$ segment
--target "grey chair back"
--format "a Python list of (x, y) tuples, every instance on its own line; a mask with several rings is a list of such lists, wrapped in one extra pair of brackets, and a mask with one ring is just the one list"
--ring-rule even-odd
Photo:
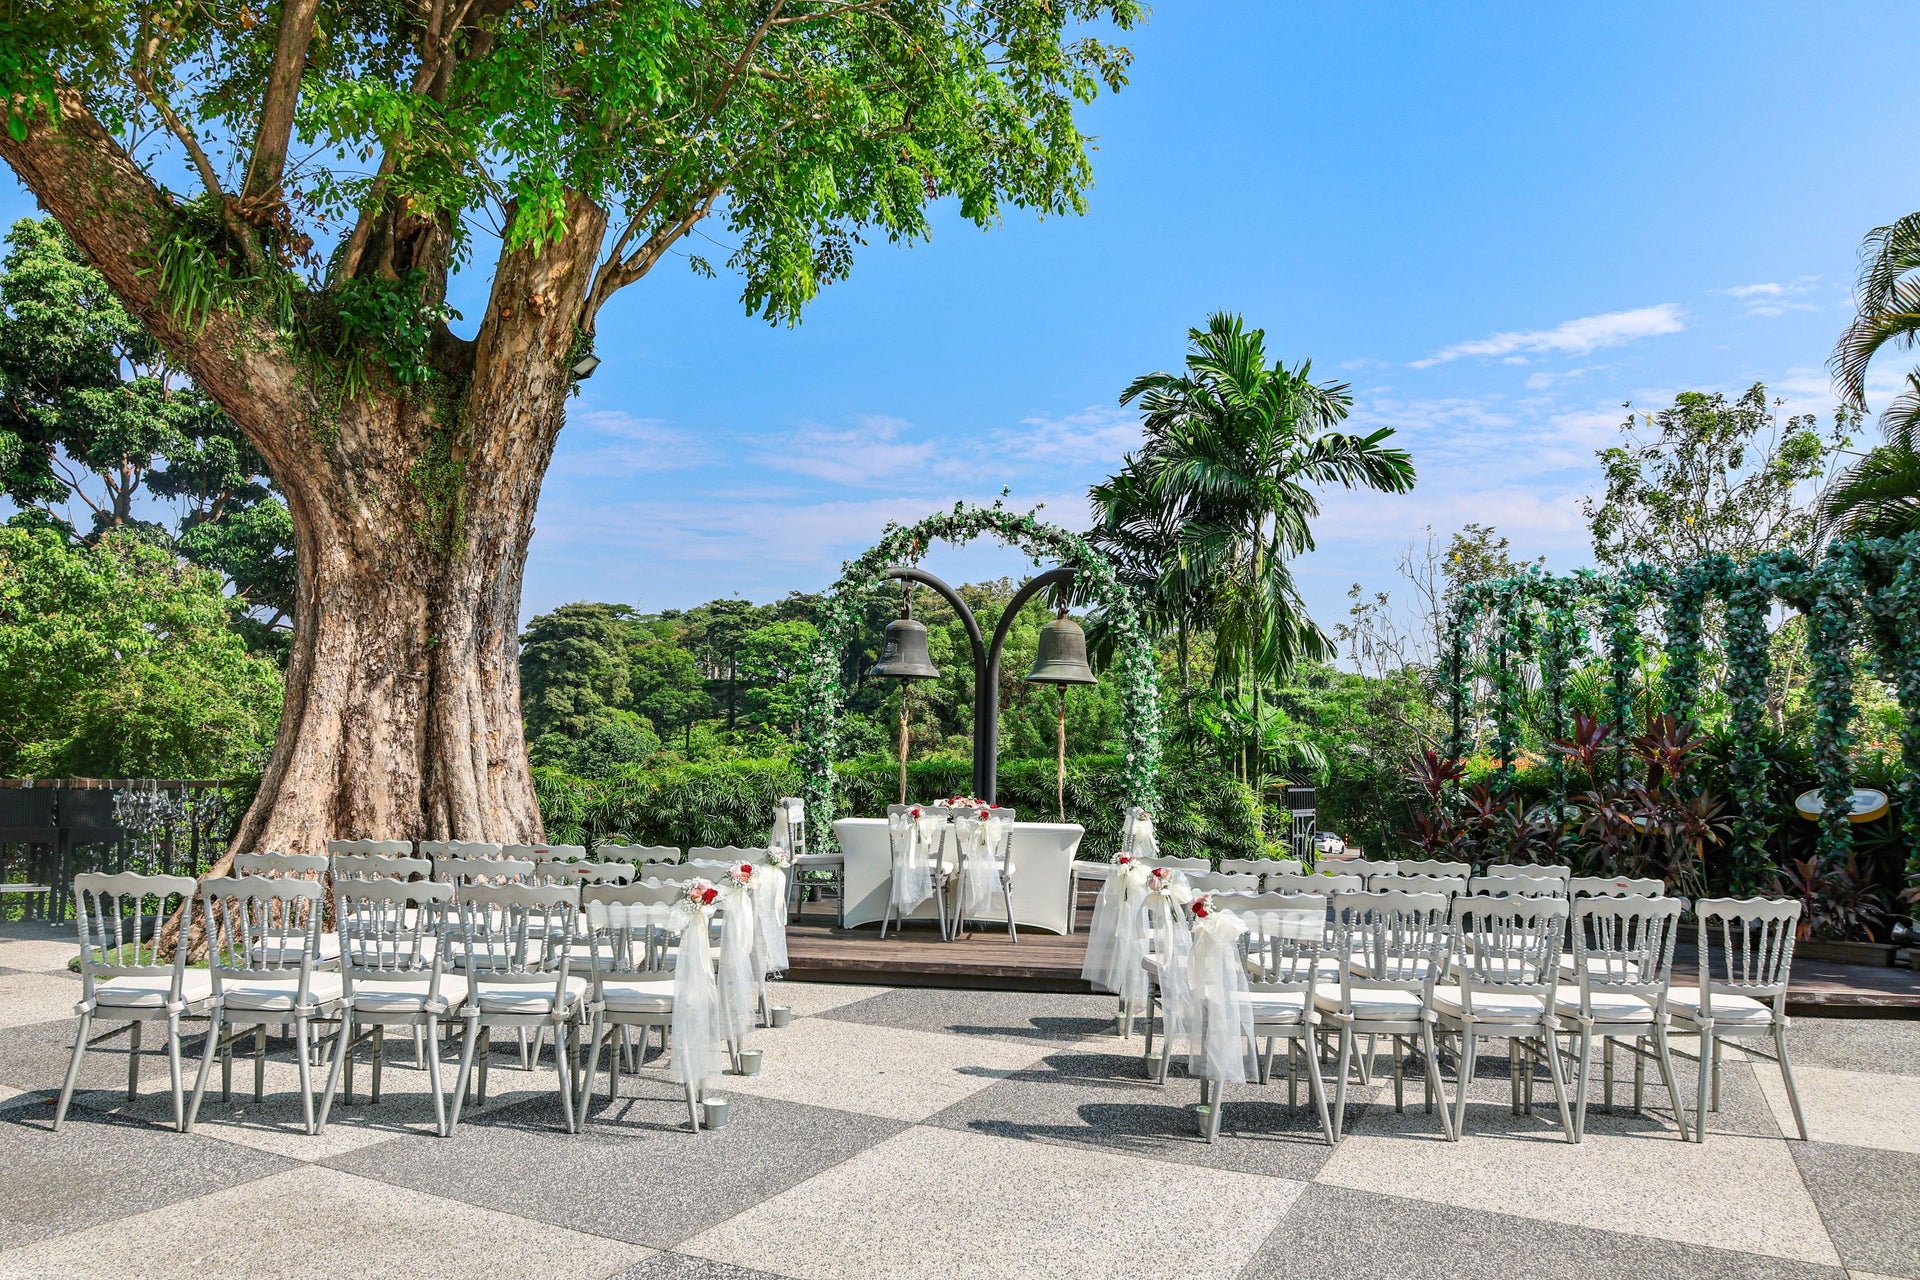
[(327, 852), (331, 855), (369, 855), (408, 856), (414, 853), (413, 841), (409, 840), (344, 839), (328, 841)]
[(678, 864), (683, 852), (676, 846), (623, 845), (607, 843), (594, 846), (593, 856), (596, 860), (646, 864)]
[(1191, 873), (1203, 873), (1210, 872), (1212, 868), (1210, 860), (1203, 857), (1143, 857), (1139, 859), (1141, 864), (1150, 867), (1164, 867)]
[(1372, 892), (1441, 893), (1450, 896), (1462, 895), (1468, 892), (1469, 880), (1464, 876), (1459, 877), (1410, 874), (1387, 875), (1381, 874), (1368, 877), (1367, 888)]
[(538, 863), (552, 861), (565, 861), (583, 859), (587, 856), (585, 846), (564, 844), (506, 844), (501, 847), (500, 857)]
[(672, 925), (676, 893), (665, 899), (648, 885), (587, 885), (582, 892), (582, 927), (588, 954), (588, 968), (596, 983), (608, 977), (664, 970), (665, 959), (675, 935)]
[(319, 855), (298, 855), (273, 852), (244, 852), (234, 854), (230, 872), (236, 876), (318, 879), (324, 877), (330, 868), (329, 858)]
[(190, 937), (196, 882), (192, 877), (142, 874), (85, 872), (75, 875), (73, 883), (79, 941), (83, 1000), (92, 1002), (96, 980), (117, 977), (165, 978), (169, 987), (168, 1004), (180, 1003), (188, 946), (177, 946), (172, 960), (163, 959), (155, 945), (161, 928), (176, 910), (184, 908), (180, 938)]
[(769, 839), (769, 847), (785, 848), (791, 855), (798, 857), (806, 852), (805, 805), (802, 799), (794, 797), (783, 797), (776, 804)]
[(1433, 859), (1398, 859), (1398, 875), (1423, 875), (1467, 880), (1473, 873), (1470, 863)]
[(432, 879), (433, 862), (429, 859), (395, 855), (340, 853), (333, 857), (331, 870), (334, 881), (349, 880), (353, 881)]
[(325, 887), (315, 880), (252, 875), (210, 878), (201, 884), (209, 967), (216, 999), (229, 982), (294, 983), (296, 988), (295, 1005), (308, 1005), (313, 971), (319, 957)]
[(456, 890), (452, 884), (432, 881), (402, 882), (393, 880), (336, 878), (334, 886), (342, 978), (349, 996), (356, 981), (375, 982), (411, 981), (427, 978), (429, 998), (439, 996), (444, 953), (435, 943)]
[(1414, 994), (1430, 1005), (1432, 989), (1447, 969), (1454, 942), (1449, 897), (1440, 894), (1369, 893), (1335, 893), (1332, 898), (1331, 936), (1340, 958), (1343, 1004), (1355, 990), (1396, 990)]
[(1326, 895), (1363, 893), (1366, 886), (1364, 878), (1357, 875), (1343, 874), (1333, 875), (1314, 873), (1286, 874), (1270, 874), (1264, 878), (1265, 891), (1291, 894), (1316, 893)]
[(1198, 892), (1228, 893), (1238, 895), (1259, 894), (1262, 886), (1262, 879), (1259, 875), (1247, 874), (1233, 874), (1221, 872), (1189, 872), (1187, 876), (1189, 886)]
[(436, 858), (433, 862), (433, 876), (435, 880), (460, 886), (471, 885), (525, 883), (533, 878), (536, 866), (532, 862), (499, 858), (468, 859), (453, 857)]
[(1571, 905), (1573, 962), (1572, 975), (1579, 988), (1583, 1013), (1592, 1017), (1592, 994), (1597, 991), (1642, 997), (1655, 1007), (1655, 1021), (1663, 1024), (1678, 926), (1687, 902), (1678, 898), (1604, 894), (1574, 899)]
[(1556, 877), (1530, 877), (1514, 875), (1479, 875), (1468, 880), (1468, 891), (1475, 895), (1566, 898), (1568, 883)]
[(485, 987), (552, 986), (552, 1008), (563, 1008), (580, 892), (571, 885), (465, 884), (457, 886), (449, 932), (459, 963), (470, 984), (470, 997), (484, 1009)]
[(1718, 898), (1700, 900), (1695, 907), (1700, 939), (1700, 1006), (1702, 1018), (1711, 1018), (1710, 1003), (1713, 995), (1738, 995), (1773, 1004), (1776, 1017), (1784, 1017), (1797, 925), (1803, 905), (1797, 900)]
[(1311, 1000), (1317, 967), (1325, 946), (1325, 926), (1329, 901), (1325, 895), (1264, 893), (1216, 900), (1216, 905), (1233, 910), (1249, 927), (1241, 942), (1249, 967), (1249, 985), (1257, 991), (1301, 991)]
[(477, 859), (499, 857), (502, 849), (501, 843), (493, 842), (450, 840), (421, 840), (418, 846), (418, 854), (436, 859), (447, 858)]
[(1664, 897), (1666, 890), (1665, 882), (1657, 878), (1605, 877), (1591, 877), (1575, 876), (1568, 881), (1569, 896), (1575, 899), (1595, 897)]
[(1473, 1015), (1475, 995), (1529, 996), (1544, 1001), (1543, 1009), (1552, 1006), (1560, 978), (1560, 957), (1569, 911), (1567, 899), (1555, 895), (1471, 895), (1453, 899), (1452, 916), (1457, 944), (1453, 958), (1463, 1011)]
[(1491, 863), (1483, 868), (1480, 874), (1485, 877), (1499, 877), (1551, 878), (1558, 880), (1564, 887), (1570, 880), (1572, 875), (1571, 868), (1563, 865), (1535, 864)]
[(1337, 874), (1358, 875), (1364, 878), (1380, 874), (1392, 875), (1399, 874), (1400, 865), (1397, 861), (1385, 860), (1372, 860), (1361, 858), (1341, 858), (1327, 857), (1316, 862), (1316, 869)]

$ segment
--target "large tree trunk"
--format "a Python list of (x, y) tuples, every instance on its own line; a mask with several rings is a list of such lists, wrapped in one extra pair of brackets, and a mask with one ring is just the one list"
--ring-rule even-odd
[(169, 223), (168, 202), (70, 94), (58, 124), (36, 118), (23, 141), (0, 132), (0, 152), (176, 360), (243, 429), (285, 493), (294, 526), (298, 578), (285, 702), (274, 750), (230, 849), (323, 853), (328, 839), (345, 837), (534, 840), (542, 833), (527, 764), (519, 704), (518, 621), (522, 576), (540, 485), (564, 416), (573, 350), (605, 225), (604, 213), (584, 199), (571, 200), (566, 234), (556, 244), (501, 251), (485, 321), (473, 343), (445, 339), (434, 354), (443, 377), (434, 393), (415, 395), (380, 387), (347, 401), (316, 383), (314, 362), (273, 329), (269, 319), (239, 308), (215, 311), (200, 330), (185, 330), (145, 269), (154, 239)]

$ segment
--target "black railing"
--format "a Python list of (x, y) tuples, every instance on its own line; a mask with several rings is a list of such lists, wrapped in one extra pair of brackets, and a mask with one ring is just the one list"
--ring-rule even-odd
[(81, 871), (131, 871), (199, 876), (225, 849), (238, 814), (228, 802), (224, 782), (207, 780), (77, 779), (0, 779), (0, 919), (68, 919), (72, 913), (72, 878)]

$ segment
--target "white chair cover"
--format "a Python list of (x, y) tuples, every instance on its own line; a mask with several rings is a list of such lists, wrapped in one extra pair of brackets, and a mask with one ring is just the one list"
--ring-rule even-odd
[(1098, 895), (1091, 923), (1082, 975), (1096, 990), (1113, 992), (1130, 1005), (1144, 1005), (1147, 979), (1142, 963), (1147, 953), (1148, 938), (1145, 905), (1148, 868), (1130, 859), (1117, 864)]
[(788, 874), (782, 866), (769, 862), (755, 867), (752, 881), (754, 914), (758, 927), (756, 935), (755, 959), (762, 974), (782, 974), (789, 963), (786, 935)]
[(961, 897), (965, 915), (985, 915), (999, 886), (999, 870), (993, 861), (1001, 847), (1005, 823), (990, 811), (984, 820), (973, 817), (955, 817), (955, 826), (958, 845), (966, 851), (961, 887)]
[(709, 1080), (723, 1070), (726, 1056), (726, 1031), (721, 1011), (710, 940), (709, 910), (687, 903), (676, 907), (671, 920), (680, 933), (679, 956), (674, 968), (674, 1000), (671, 1023), (671, 1056), (669, 1065), (672, 1078), (701, 1093)]
[(1179, 965), (1169, 960), (1169, 978), (1164, 980), (1170, 1053), (1181, 1042), (1187, 1046), (1190, 1075), (1219, 1082), (1248, 1083), (1258, 1078), (1251, 999), (1239, 942), (1248, 925), (1232, 910), (1213, 911), (1193, 921), (1182, 979), (1175, 983), (1170, 976)]
[[(720, 998), (728, 1037), (736, 1048), (742, 1044), (751, 1027), (764, 970), (756, 969), (756, 952), (760, 943), (751, 886), (730, 882), (723, 890), (723, 913), (719, 965)], [(752, 877), (758, 879), (757, 867)]]
[(933, 871), (931, 850), (937, 846), (938, 832), (947, 820), (945, 813), (923, 813), (917, 820), (908, 813), (889, 814), (890, 835), (903, 852), (893, 867), (892, 895), (894, 907), (903, 915), (933, 894)]

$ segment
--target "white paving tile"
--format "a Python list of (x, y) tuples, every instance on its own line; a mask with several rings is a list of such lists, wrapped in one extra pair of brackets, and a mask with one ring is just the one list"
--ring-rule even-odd
[(77, 1021), (75, 1006), (82, 997), (83, 987), (77, 978), (58, 973), (0, 973), (0, 1029), (61, 1020)]
[(548, 1225), (322, 1167), (307, 1167), (236, 1186), (193, 1200), (0, 1253), (0, 1274), (12, 1280), (137, 1276), (145, 1280), (198, 1280), (215, 1275), (251, 1280), (336, 1280), (343, 1275), (431, 1280), (510, 1275), (519, 1280), (560, 1279), (615, 1274), (650, 1255), (646, 1248)]
[(798, 1019), (784, 1030), (755, 1033), (749, 1044), (765, 1050), (762, 1073), (749, 1077), (725, 1076), (716, 1090), (762, 1096), (908, 1121), (919, 1121), (1055, 1051), (1056, 1046), (990, 1037), (962, 1036), (811, 1017)]
[(894, 990), (886, 986), (790, 981), (772, 983), (768, 988), (770, 1002), (774, 1005), (784, 1005), (793, 1009), (796, 1018), (818, 1014)]
[(1152, 1275), (1157, 1280), (1206, 1280), (1238, 1274), (1306, 1185), (1285, 1179), (1215, 1171), (1199, 1176), (1189, 1167), (1104, 1152), (915, 1127), (684, 1243), (678, 1251), (807, 1280), (954, 1280), (1016, 1275), (1068, 1280)]
[(69, 972), (68, 965), (79, 954), (77, 939), (72, 930), (68, 930), (58, 938), (40, 937), (0, 937), (0, 967), (39, 972)]
[[(1795, 1065), (1794, 1075), (1812, 1141), (1883, 1149), (1920, 1154), (1920, 1077)], [(1753, 1070), (1784, 1135), (1795, 1138), (1799, 1135), (1779, 1069), (1771, 1063), (1757, 1061)]]
[(1353, 1134), (1343, 1141), (1316, 1180), (1359, 1190), (1835, 1266), (1840, 1260), (1783, 1141), (1710, 1133), (1707, 1143), (1683, 1143), (1663, 1135), (1620, 1137), (1589, 1133), (1580, 1145), (1549, 1138), (1472, 1131), (1462, 1142), (1416, 1142), (1397, 1135)]

